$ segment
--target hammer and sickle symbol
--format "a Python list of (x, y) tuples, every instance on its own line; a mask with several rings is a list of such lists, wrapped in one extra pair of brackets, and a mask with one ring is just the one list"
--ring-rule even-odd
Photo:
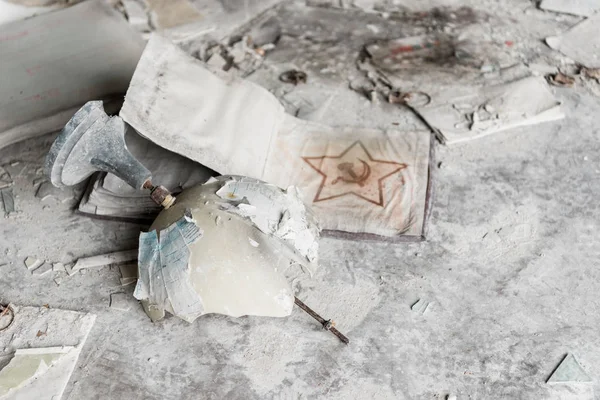
[(367, 162), (359, 159), (363, 166), (363, 170), (360, 175), (355, 172), (353, 163), (349, 162), (340, 163), (338, 166), (338, 170), (340, 170), (345, 176), (338, 176), (331, 184), (336, 184), (339, 180), (348, 183), (355, 183), (362, 187), (364, 186), (364, 182), (368, 179), (371, 173), (371, 169)]

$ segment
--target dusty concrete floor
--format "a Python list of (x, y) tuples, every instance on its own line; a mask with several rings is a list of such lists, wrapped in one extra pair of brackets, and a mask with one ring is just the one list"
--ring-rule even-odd
[[(566, 120), (517, 129), (455, 147), (436, 146), (435, 195), (427, 242), (408, 244), (360, 243), (328, 239), (321, 240), (321, 268), (312, 279), (304, 277), (294, 282), (299, 297), (338, 323), (338, 328), (349, 335), (352, 344), (344, 346), (298, 309), (287, 319), (205, 316), (190, 325), (173, 317), (152, 325), (133, 296), (129, 313), (108, 308), (110, 294), (123, 291), (132, 294), (133, 286), (121, 288), (118, 269), (105, 268), (63, 278), (59, 286), (53, 281), (58, 272), (35, 278), (28, 273), (22, 262), (29, 254), (52, 261), (70, 262), (82, 256), (135, 247), (140, 226), (86, 218), (72, 213), (78, 191), (42, 201), (35, 195), (43, 161), (53, 135), (0, 150), (0, 164), (11, 168), (18, 212), (0, 221), (0, 294), (2, 301), (91, 312), (99, 316), (63, 398), (83, 399), (443, 399), (450, 393), (462, 399), (600, 399), (600, 320), (599, 307), (600, 212), (597, 199), (600, 195), (600, 99), (588, 88), (578, 86), (571, 89), (554, 89), (556, 96), (565, 103)], [(524, 59), (560, 60), (539, 39), (570, 27), (577, 19), (534, 10), (530, 1), (514, 1), (499, 5), (487, 0), (472, 6), (507, 23), (498, 31), (520, 43)], [(362, 116), (342, 108), (317, 116), (323, 121), (379, 126), (395, 119), (417, 129), (426, 129), (409, 111), (355, 99), (343, 100), (359, 106)], [(595, 381), (591, 384), (548, 385), (544, 382), (566, 353), (572, 352)], [(356, 94), (345, 90), (343, 72), (329, 76), (316, 66), (312, 74), (315, 90), (341, 90), (340, 99)], [(359, 34), (341, 42), (337, 51), (353, 59), (362, 40)], [(425, 315), (416, 314), (409, 307), (421, 298), (432, 303)], [(265, 67), (277, 70), (277, 64), (290, 61), (283, 47)], [(260, 69), (251, 79), (267, 84)], [(301, 54), (291, 61), (305, 66)]]

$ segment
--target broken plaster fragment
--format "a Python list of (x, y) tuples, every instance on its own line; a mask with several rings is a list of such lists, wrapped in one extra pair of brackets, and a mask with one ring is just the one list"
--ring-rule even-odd
[(0, 370), (0, 397), (2, 397), (27, 385), (45, 373), (67, 354), (74, 349), (71, 345), (62, 347), (39, 348), (25, 349), (18, 349), (10, 361), (8, 365)]
[(13, 188), (6, 188), (1, 190), (0, 191), (0, 196), (2, 199), (5, 214), (9, 215), (11, 213), (15, 211), (14, 196), (12, 189)]
[(547, 383), (553, 384), (556, 383), (586, 383), (592, 381), (590, 377), (581, 366), (572, 354), (570, 353), (566, 355), (547, 381)]
[(127, 250), (95, 256), (83, 258), (78, 259), (72, 270), (76, 272), (82, 269), (101, 267), (106, 266), (112, 264), (116, 264), (124, 262), (136, 260), (137, 258), (137, 250)]
[(7, 188), (13, 185), (13, 182), (10, 176), (10, 175), (4, 168), (0, 167), (0, 189), (1, 189)]
[(411, 310), (422, 315), (427, 311), (431, 303), (423, 299), (419, 299), (417, 302), (412, 305)]
[[(234, 178), (229, 180), (225, 180), (221, 188), (215, 194), (228, 203), (222, 204), (224, 210), (250, 219), (262, 232), (272, 235), (281, 239), (289, 245), (299, 254), (311, 263), (316, 263), (318, 256), (318, 244), (319, 228), (316, 221), (300, 198), (297, 188), (293, 187), (283, 190), (274, 185), (268, 184), (252, 178)], [(239, 202), (236, 207), (231, 202)]]
[(138, 274), (138, 267), (137, 263), (130, 263), (132, 264), (127, 264), (119, 266), (120, 271), (121, 275), (120, 282), (122, 286), (125, 286), (136, 282)]
[(148, 17), (145, 10), (137, 1), (133, 0), (121, 0), (130, 25), (138, 31), (142, 32), (146, 32), (150, 31), (150, 27), (148, 21)]
[(33, 257), (27, 257), (24, 262), (27, 269), (31, 271), (41, 266), (43, 262), (43, 261)]
[[(13, 306), (16, 317), (12, 325), (0, 335), (0, 357), (3, 367), (0, 371), (0, 397), (4, 400), (15, 399), (61, 399), (95, 319), (95, 315), (45, 307), (23, 307)], [(42, 332), (40, 337), (37, 332)]]
[(54, 263), (52, 268), (54, 272), (61, 272), (66, 273), (65, 265), (62, 263)]
[(52, 265), (49, 263), (44, 263), (43, 265), (33, 270), (32, 275), (38, 276), (42, 276), (46, 274), (51, 271), (52, 271)]

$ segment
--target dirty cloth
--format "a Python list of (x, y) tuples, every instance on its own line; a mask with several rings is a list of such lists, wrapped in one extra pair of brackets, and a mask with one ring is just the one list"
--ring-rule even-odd
[(187, 55), (163, 37), (155, 35), (150, 39), (130, 85), (120, 116), (144, 136), (161, 146), (190, 158), (220, 173), (248, 176), (276, 184), (281, 187), (297, 186), (314, 209), (325, 233), (338, 235), (357, 234), (364, 238), (421, 238), (423, 234), (429, 173), (430, 149), (430, 135), (423, 132), (402, 132), (328, 127), (297, 119), (285, 114), (278, 100), (264, 89), (250, 82), (236, 79), (225, 81), (212, 74), (201, 63)]

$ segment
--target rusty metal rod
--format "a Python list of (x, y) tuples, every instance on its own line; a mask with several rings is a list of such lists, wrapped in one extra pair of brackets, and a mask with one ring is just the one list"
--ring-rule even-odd
[(295, 304), (321, 324), (325, 330), (328, 330), (336, 336), (345, 344), (349, 344), (349, 339), (335, 328), (331, 320), (326, 320), (319, 315), (309, 307), (296, 297), (295, 298)]

